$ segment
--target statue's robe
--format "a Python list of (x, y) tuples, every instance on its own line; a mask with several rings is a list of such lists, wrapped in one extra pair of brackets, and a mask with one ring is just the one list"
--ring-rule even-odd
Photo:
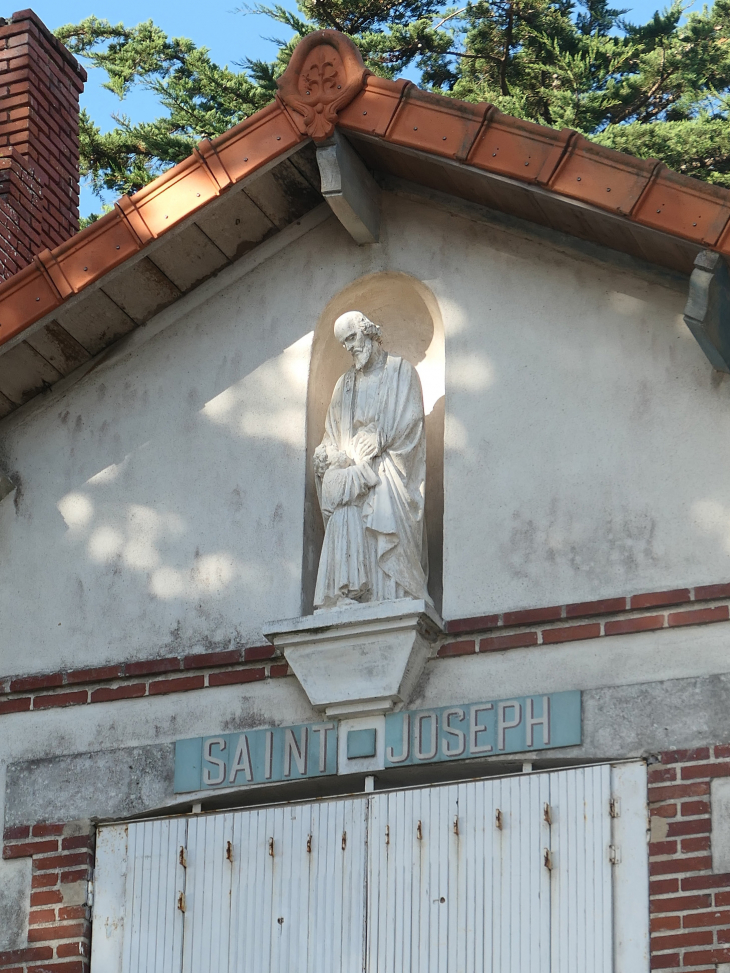
[[(315, 607), (328, 607), (345, 597), (361, 601), (380, 601), (408, 597), (430, 599), (427, 590), (427, 553), (424, 514), (426, 451), (423, 399), (419, 377), (412, 364), (396, 356), (388, 355), (370, 369), (359, 372), (353, 367), (337, 381), (326, 418), (323, 446), (334, 445), (352, 459), (354, 465), (337, 473), (345, 474), (341, 506), (356, 507), (365, 528), (364, 565), (356, 545), (349, 543), (353, 534), (331, 503), (322, 503), (321, 478), (317, 480), (326, 528), (315, 593)], [(369, 461), (369, 470), (358, 462), (352, 445), (358, 432), (367, 428), (377, 430), (379, 454)]]

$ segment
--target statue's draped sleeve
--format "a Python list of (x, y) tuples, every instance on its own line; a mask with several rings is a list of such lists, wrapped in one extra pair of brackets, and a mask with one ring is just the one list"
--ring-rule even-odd
[(377, 542), (377, 558), (380, 568), (391, 577), (412, 597), (430, 599), (426, 590), (427, 568), (424, 522), (426, 447), (422, 390), (417, 372), (409, 362), (395, 356), (388, 356), (378, 428), (382, 443), (382, 450), (375, 467), (380, 482), (370, 491), (363, 510), (366, 528), (375, 535)]

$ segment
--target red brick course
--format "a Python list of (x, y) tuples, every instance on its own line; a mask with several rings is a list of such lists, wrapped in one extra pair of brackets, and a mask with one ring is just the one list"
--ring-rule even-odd
[(266, 673), (263, 667), (251, 669), (243, 669), (236, 671), (228, 672), (212, 673), (209, 677), (209, 685), (214, 686), (219, 686), (250, 682), (264, 679)]
[[(504, 650), (521, 647), (527, 647), (538, 644), (538, 636), (536, 632), (522, 632), (506, 635), (487, 636), (481, 639), (479, 646), (479, 651), (482, 652)], [(444, 649), (449, 649), (447, 645)]]
[[(696, 800), (698, 791), (709, 796), (711, 779), (728, 774), (729, 764), (723, 761), (730, 753), (730, 748), (723, 744), (713, 748), (705, 747), (688, 750), (667, 751), (659, 755), (660, 762), (649, 769), (649, 809), (653, 820), (650, 858), (651, 968), (686, 973), (710, 973), (708, 963), (714, 973), (716, 963), (728, 962), (730, 937), (730, 874), (713, 874), (711, 853), (712, 812), (710, 799)], [(688, 784), (671, 784), (676, 780), (692, 782)]]
[(204, 688), (206, 678), (202, 675), (191, 676), (172, 679), (159, 680), (151, 682), (149, 686), (149, 691), (150, 695), (159, 695), (168, 694), (181, 691), (187, 691)]
[[(0, 953), (0, 971), (6, 973), (88, 973), (91, 935), (90, 910), (87, 901), (88, 886), (93, 864), (95, 830), (87, 822), (74, 822), (67, 824), (35, 824), (31, 832), (39, 837), (53, 834), (54, 840), (27, 841), (31, 828), (24, 826), (7, 828), (4, 833), (3, 858), (31, 857), (33, 872), (27, 947)], [(70, 854), (57, 854), (60, 848), (72, 850)], [(72, 863), (82, 866), (71, 870), (66, 867)]]
[[(437, 654), (441, 659), (537, 646), (543, 646), (695, 625), (722, 623), (730, 620), (730, 584), (720, 584), (579, 603), (472, 617), (447, 622), (447, 635)], [(226, 686), (291, 675), (285, 663), (276, 662), (260, 666), (252, 665), (275, 658), (275, 647), (258, 645), (189, 655), (132, 661), (75, 670), (0, 678), (0, 715), (54, 707), (115, 702), (143, 697)], [(692, 781), (697, 771), (689, 770), (680, 779), (652, 776), (652, 781), (682, 787), (684, 781)], [(706, 789), (665, 791), (664, 798), (706, 795)], [(721, 598), (728, 598), (728, 604), (693, 607), (699, 601)], [(730, 746), (717, 745), (715, 757), (727, 757), (730, 774)], [(668, 763), (684, 760), (678, 753), (663, 756)], [(688, 607), (670, 611), (684, 598)], [(638, 606), (654, 608), (650, 614), (643, 614)], [(174, 673), (180, 675), (167, 679), (153, 678)], [(667, 611), (657, 611), (656, 606), (667, 606)], [(711, 759), (708, 748), (704, 759)], [(579, 618), (593, 619), (582, 623)]]

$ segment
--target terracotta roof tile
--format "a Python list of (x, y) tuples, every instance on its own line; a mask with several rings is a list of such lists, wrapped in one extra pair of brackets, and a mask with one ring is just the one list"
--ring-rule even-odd
[(482, 125), (489, 106), (482, 104), (470, 104), (423, 91), (414, 86), (403, 88), (401, 100), (384, 136), (389, 142), (457, 160), (466, 159)]
[(658, 165), (657, 159), (641, 160), (597, 145), (578, 134), (572, 141), (560, 164), (550, 178), (549, 186), (554, 192), (629, 217)]
[(486, 118), (484, 127), (467, 160), (470, 165), (526, 182), (546, 185), (561, 159), (569, 141), (575, 134), (569, 130), (557, 130), (511, 117), (493, 109)]
[(31, 265), (0, 285), (0, 346), (8, 341), (238, 183), (282, 157), (311, 137), (317, 142), (329, 137), (335, 123), (346, 132), (430, 156), (463, 163), (476, 179), (480, 170), (545, 189), (556, 200), (573, 200), (622, 217), (627, 231), (639, 226), (730, 255), (730, 191), (673, 172), (653, 160), (640, 160), (601, 146), (567, 129), (561, 131), (507, 116), (488, 104), (473, 104), (422, 91), (406, 81), (389, 81), (373, 76), (364, 67), (359, 52), (347, 38), (332, 31), (318, 31), (301, 42), (279, 84), (278, 100), (216, 139), (203, 141), (192, 155), (133, 196), (120, 199), (111, 212), (55, 250), (42, 252)]
[(663, 166), (656, 170), (645, 191), (632, 214), (632, 218), (637, 222), (696, 242), (710, 248), (715, 246), (730, 218), (730, 192), (724, 188), (711, 185), (676, 173)]
[(59, 306), (71, 295), (79, 292), (204, 206), (227, 188), (259, 170), (308, 138), (295, 129), (287, 113), (276, 102), (213, 141), (205, 140), (194, 154), (132, 196), (124, 196), (115, 205), (114, 210), (52, 251), (45, 250), (27, 267), (0, 285), (0, 346)]
[(383, 138), (398, 108), (405, 90), (413, 85), (407, 80), (391, 81), (372, 75), (368, 75), (362, 90), (349, 105), (340, 111), (338, 118), (339, 125), (350, 131), (379, 138)]

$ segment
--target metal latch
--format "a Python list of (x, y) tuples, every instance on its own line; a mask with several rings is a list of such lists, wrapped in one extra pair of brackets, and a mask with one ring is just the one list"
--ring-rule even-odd
[(609, 862), (614, 865), (619, 864), (621, 860), (620, 851), (619, 847), (614, 845), (609, 845), (608, 852), (609, 850)]
[(611, 818), (618, 818), (620, 815), (620, 799), (614, 797), (609, 800), (609, 813)]

